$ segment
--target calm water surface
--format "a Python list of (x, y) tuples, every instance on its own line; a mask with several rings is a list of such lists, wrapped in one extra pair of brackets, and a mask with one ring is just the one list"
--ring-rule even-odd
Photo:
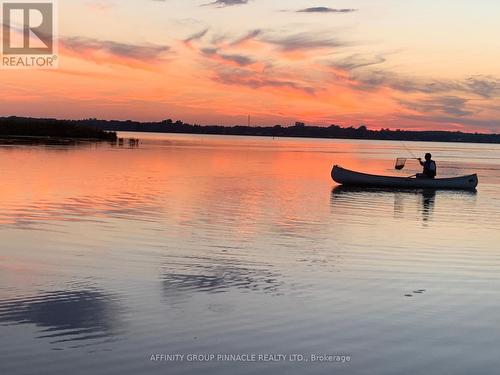
[[(78, 147), (0, 146), (0, 374), (251, 374), (258, 373), (277, 374), (490, 374), (498, 371), (500, 338), (500, 146), (494, 145), (407, 143), (414, 153), (433, 152), (443, 176), (478, 172), (480, 183), (477, 193), (338, 189), (329, 177), (333, 163), (357, 170), (388, 174), (410, 175), (418, 171), (411, 161), (403, 172), (393, 171), (395, 157), (408, 155), (401, 143), (351, 141), (141, 134), (140, 148), (85, 145)], [(194, 361), (150, 361), (153, 354), (299, 354), (310, 360), (310, 354), (350, 355), (349, 363), (323, 363), (307, 361), (252, 362)]]

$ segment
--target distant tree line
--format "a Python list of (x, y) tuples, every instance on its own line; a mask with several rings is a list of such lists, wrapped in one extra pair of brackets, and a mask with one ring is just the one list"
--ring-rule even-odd
[(370, 130), (364, 125), (357, 127), (342, 127), (338, 125), (325, 126), (308, 126), (301, 122), (297, 122), (294, 126), (286, 127), (279, 125), (263, 127), (259, 126), (244, 126), (240, 125), (234, 126), (204, 125), (206, 126), (186, 124), (181, 121), (174, 121), (170, 119), (159, 122), (110, 121), (90, 119), (84, 122), (99, 128), (107, 130), (143, 132), (176, 133), (199, 134), (230, 135), (262, 136), (273, 137), (298, 137), (381, 140), (431, 141), (438, 142), (463, 142), (486, 143), (500, 143), (500, 134), (467, 133), (461, 132), (437, 131), (415, 131), (382, 129), (378, 130)]
[[(416, 131), (383, 129), (379, 130), (370, 130), (364, 125), (356, 127), (342, 127), (338, 125), (332, 125), (327, 127), (319, 126), (309, 126), (299, 121), (293, 126), (285, 127), (281, 125), (269, 126), (247, 126), (193, 125), (169, 119), (158, 122), (144, 122), (89, 119), (72, 121), (68, 120), (57, 120), (22, 118), (11, 117), (9, 118), (0, 118), (0, 134), (7, 134), (18, 127), (18, 131), (22, 131), (29, 135), (36, 135), (67, 134), (74, 137), (107, 139), (116, 137), (116, 131), (200, 134), (284, 137), (330, 138), (347, 139), (390, 140), (449, 142), (500, 143), (500, 134), (471, 133), (443, 131)], [(108, 133), (103, 131), (113, 131)]]
[(117, 134), (95, 126), (85, 121), (58, 120), (54, 119), (43, 119), (14, 117), (0, 117), (0, 136), (21, 137), (48, 137), (74, 139), (90, 139), (112, 141), (117, 140)]

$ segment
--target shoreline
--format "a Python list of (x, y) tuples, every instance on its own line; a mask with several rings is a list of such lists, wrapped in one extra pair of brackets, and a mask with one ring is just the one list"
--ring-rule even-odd
[(495, 141), (483, 142), (464, 140), (432, 140), (428, 139), (424, 140), (412, 139), (399, 139), (377, 138), (359, 138), (351, 137), (353, 138), (343, 137), (320, 137), (301, 135), (295, 135), (277, 136), (261, 134), (235, 134), (213, 133), (205, 132), (207, 133), (177, 132), (151, 131), (126, 130), (117, 129), (112, 131), (119, 133), (154, 134), (160, 134), (167, 135), (171, 134), (180, 135), (208, 136), (237, 137), (257, 137), (262, 138), (285, 139), (287, 138), (292, 139), (304, 139), (327, 140), (337, 140), (370, 141), (404, 142), (420, 142), (443, 143), (475, 144), (489, 145), (500, 145), (500, 141)]
[(476, 133), (456, 131), (431, 130), (419, 131), (398, 129), (394, 130), (386, 129), (374, 130), (368, 129), (365, 125), (344, 127), (333, 124), (329, 126), (314, 126), (299, 122), (292, 126), (285, 127), (281, 125), (267, 126), (248, 126), (238, 125), (232, 126), (188, 124), (181, 121), (174, 121), (170, 119), (158, 122), (146, 122), (90, 119), (80, 120), (66, 120), (18, 117), (13, 116), (9, 117), (0, 117), (0, 137), (9, 136), (58, 137), (72, 139), (83, 139), (94, 138), (107, 141), (114, 141), (119, 140), (115, 132), (128, 132), (170, 134), (226, 135), (233, 136), (248, 136), (278, 138), (287, 137), (292, 138), (368, 140), (414, 142), (444, 142), (459, 143), (500, 144), (500, 134)]

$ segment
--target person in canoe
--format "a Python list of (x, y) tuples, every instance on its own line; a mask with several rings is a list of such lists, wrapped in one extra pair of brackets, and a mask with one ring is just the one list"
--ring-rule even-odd
[(424, 160), (423, 162), (421, 158), (418, 158), (419, 161), (421, 165), (424, 169), (423, 168), (423, 173), (417, 174), (417, 178), (435, 178), (437, 174), (437, 166), (434, 160), (432, 160), (432, 156), (430, 153), (426, 153), (425, 156), (425, 162)]

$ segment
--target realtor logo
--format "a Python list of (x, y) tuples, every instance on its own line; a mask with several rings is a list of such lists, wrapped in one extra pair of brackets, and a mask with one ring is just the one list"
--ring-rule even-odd
[(57, 62), (55, 35), (56, 30), (55, 9), (56, 4), (54, 0), (33, 0), (29, 2), (24, 2), (16, 0), (4, 0), (1, 4), (2, 18), (2, 68), (54, 68)]

